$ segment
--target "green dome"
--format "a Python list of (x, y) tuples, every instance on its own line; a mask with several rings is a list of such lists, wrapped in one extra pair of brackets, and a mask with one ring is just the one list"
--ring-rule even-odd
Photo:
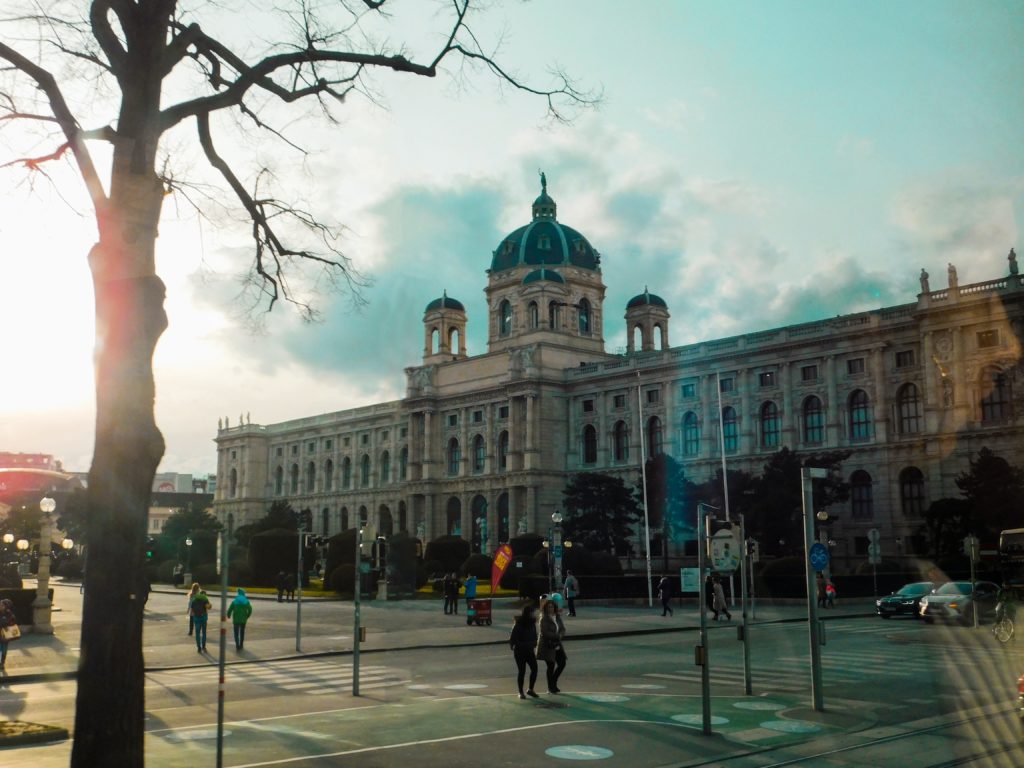
[(521, 281), (523, 285), (535, 282), (544, 281), (550, 281), (565, 284), (565, 279), (561, 274), (554, 270), (542, 268), (531, 272)]
[(448, 297), (445, 290), (443, 296), (432, 301), (426, 306), (424, 313), (443, 308), (452, 309), (465, 312), (465, 308), (462, 303), (455, 299)]
[(656, 306), (668, 309), (667, 304), (661, 297), (650, 293), (646, 287), (644, 293), (636, 296), (629, 300), (627, 304), (627, 309), (642, 306)]
[(532, 205), (533, 219), (531, 223), (517, 229), (503, 239), (493, 253), (491, 272), (499, 272), (525, 265), (550, 266), (573, 266), (591, 270), (599, 270), (600, 256), (583, 235), (574, 229), (558, 222), (556, 218), (557, 207), (554, 200), (547, 194), (546, 179), (542, 173), (542, 192)]

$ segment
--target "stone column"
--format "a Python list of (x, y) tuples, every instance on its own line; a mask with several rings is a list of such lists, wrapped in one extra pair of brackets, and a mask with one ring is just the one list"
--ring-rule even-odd
[(703, 421), (701, 455), (708, 457), (718, 456), (720, 451), (720, 443), (717, 436), (719, 429), (718, 396), (716, 389), (716, 376), (712, 373), (703, 375), (702, 387), (704, 391), (702, 398), (705, 413)]
[(873, 439), (881, 443), (887, 442), (889, 420), (886, 366), (882, 346), (876, 346), (871, 353), (872, 375), (875, 385), (875, 395), (874, 432)]
[(433, 413), (428, 410), (423, 412), (424, 426), (422, 440), (421, 469), (421, 475), (422, 479), (431, 479), (433, 476), (432, 461), (432, 445), (433, 439), (432, 430)]
[(734, 385), (739, 396), (738, 431), (738, 455), (753, 453), (759, 446), (757, 424), (760, 401), (754, 399), (752, 390), (754, 375), (750, 369), (738, 369), (735, 376)]
[(526, 396), (525, 439), (525, 444), (523, 448), (523, 469), (530, 469), (534, 468), (533, 452), (535, 448), (535, 441), (536, 437), (535, 426), (536, 409), (535, 396), (531, 394)]
[(825, 377), (827, 389), (826, 401), (824, 405), (825, 411), (824, 416), (826, 433), (825, 438), (825, 446), (832, 447), (839, 445), (841, 434), (840, 423), (841, 405), (838, 401), (838, 374), (835, 355), (828, 355), (825, 360)]
[(783, 446), (797, 446), (798, 420), (794, 411), (792, 379), (792, 365), (788, 362), (782, 362), (779, 367), (779, 382), (782, 396), (781, 411), (780, 438), (779, 449)]

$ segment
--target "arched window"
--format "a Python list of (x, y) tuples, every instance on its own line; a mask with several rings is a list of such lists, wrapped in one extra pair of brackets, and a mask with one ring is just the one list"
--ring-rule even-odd
[(439, 352), (440, 338), (440, 329), (434, 328), (431, 332), (430, 340), (431, 350), (431, 354), (435, 354)]
[(278, 466), (274, 473), (274, 494), (279, 496), (283, 494), (284, 474), (283, 467)]
[(485, 498), (481, 495), (476, 495), (471, 502), (471, 552), (483, 552), (483, 529), (486, 524), (486, 515), (487, 503)]
[(596, 428), (592, 425), (588, 425), (584, 426), (582, 435), (583, 451), (583, 464), (595, 464), (597, 461), (597, 451), (598, 447), (597, 432)]
[(237, 495), (238, 473), (236, 468), (232, 468), (230, 472), (230, 497), (234, 499)]
[(497, 503), (498, 527), (498, 544), (504, 543), (509, 541), (510, 535), (509, 496), (507, 492), (503, 492), (498, 496)]
[(559, 304), (555, 301), (551, 301), (548, 306), (549, 320), (549, 328), (553, 330), (560, 328), (560, 319)]
[(725, 453), (735, 453), (738, 448), (738, 436), (737, 415), (735, 409), (731, 406), (726, 406), (722, 411), (722, 430)]
[(446, 520), (447, 525), (446, 528), (447, 535), (461, 535), (461, 501), (456, 497), (450, 497), (447, 503)]
[(499, 334), (502, 336), (507, 336), (511, 333), (512, 325), (512, 308), (511, 303), (507, 300), (503, 300), (500, 305), (499, 310)]
[(920, 433), (920, 400), (917, 387), (912, 383), (907, 383), (898, 390), (896, 398), (899, 433), (905, 435)]
[(873, 504), (872, 477), (865, 470), (857, 470), (851, 476), (850, 485), (852, 518), (856, 520), (868, 520), (873, 519)]
[(581, 335), (590, 335), (591, 331), (591, 309), (589, 301), (584, 298), (579, 303), (578, 309), (579, 327), (579, 331)]
[(665, 336), (663, 327), (659, 324), (656, 324), (653, 328), (653, 336), (654, 348), (657, 350), (664, 350), (664, 340)]
[(613, 456), (615, 463), (628, 461), (629, 455), (629, 431), (625, 421), (618, 421), (615, 425), (613, 431)]
[(919, 517), (923, 514), (925, 506), (924, 477), (921, 471), (915, 467), (906, 467), (899, 476), (901, 507), (905, 517)]
[(849, 429), (850, 439), (856, 441), (869, 439), (871, 435), (870, 408), (868, 396), (863, 390), (858, 389), (851, 393), (849, 400)]
[(289, 481), (290, 493), (294, 494), (298, 493), (299, 485), (299, 468), (297, 464), (292, 464), (290, 468), (290, 474)]
[(352, 471), (352, 463), (350, 457), (345, 457), (342, 462), (342, 471), (341, 484), (343, 489), (348, 489), (351, 487)]
[(647, 423), (647, 441), (648, 457), (652, 458), (662, 454), (662, 426), (660, 418), (656, 416), (651, 416)]
[(983, 395), (981, 399), (981, 417), (983, 423), (999, 423), (1010, 419), (1012, 415), (1011, 402), (1011, 384), (1007, 375), (998, 369), (994, 368), (988, 368), (983, 372), (980, 384)]
[(480, 435), (476, 435), (473, 441), (473, 473), (478, 474), (483, 473), (485, 467), (486, 451), (484, 438)]
[(700, 451), (700, 445), (701, 435), (699, 421), (696, 413), (689, 411), (684, 415), (682, 425), (682, 434), (683, 438), (682, 442), (683, 452), (684, 456), (697, 456)]
[(362, 505), (359, 509), (359, 528), (365, 528), (368, 523), (368, 512), (366, 506)]
[(361, 460), (360, 475), (360, 483), (361, 487), (368, 487), (370, 483), (370, 458), (368, 454), (364, 454)]
[(349, 527), (349, 512), (347, 508), (343, 506), (340, 511), (340, 520), (341, 530), (347, 530)]
[(316, 467), (314, 462), (310, 461), (307, 465), (306, 470), (305, 485), (306, 493), (315, 493)]
[(499, 471), (505, 471), (507, 468), (509, 448), (509, 431), (503, 431), (499, 434), (498, 441), (498, 467)]
[(399, 479), (405, 481), (407, 478), (408, 461), (409, 451), (408, 446), (403, 446), (400, 452), (399, 463)]
[(449, 351), (453, 354), (458, 354), (460, 347), (460, 338), (459, 331), (456, 327), (449, 330), (449, 336), (448, 345)]
[(761, 439), (761, 446), (764, 448), (777, 448), (779, 444), (779, 415), (778, 408), (773, 401), (767, 401), (762, 405), (760, 413)]
[(803, 441), (807, 444), (823, 443), (824, 439), (824, 416), (821, 399), (813, 395), (806, 398), (803, 404)]
[(399, 531), (408, 532), (408, 517), (406, 505), (404, 501), (399, 501), (398, 507)]
[(634, 350), (639, 351), (643, 349), (643, 330), (641, 325), (636, 325), (633, 329), (632, 333)]
[(379, 472), (380, 478), (380, 484), (383, 485), (390, 483), (390, 455), (388, 451), (385, 451), (381, 454)]
[(536, 301), (531, 301), (528, 306), (529, 322), (530, 329), (537, 329), (539, 326), (539, 308)]
[(334, 480), (333, 476), (334, 470), (333, 460), (329, 459), (325, 462), (324, 471), (324, 479), (325, 491), (332, 491)]
[(329, 530), (330, 514), (329, 509), (326, 507), (321, 510), (321, 528), (320, 533), (324, 536), (329, 536)]
[(451, 476), (455, 476), (459, 474), (459, 470), (461, 458), (459, 442), (454, 437), (449, 440), (447, 448), (447, 474)]
[(394, 529), (393, 519), (389, 507), (382, 504), (378, 510), (378, 534), (385, 537), (389, 537), (393, 535)]

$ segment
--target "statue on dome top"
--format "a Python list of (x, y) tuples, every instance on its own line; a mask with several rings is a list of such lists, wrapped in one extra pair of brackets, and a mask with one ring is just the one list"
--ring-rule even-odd
[(948, 275), (948, 289), (954, 289), (958, 288), (958, 279), (956, 266), (951, 263), (948, 263), (947, 271)]
[(1017, 257), (1013, 248), (1012, 247), (1007, 257), (1009, 264), (1009, 275), (1018, 275), (1018, 270)]
[(547, 182), (545, 173), (541, 170), (540, 176), (542, 187), (542, 194), (546, 194)]
[(922, 267), (920, 275), (921, 293), (930, 293), (929, 280), (929, 275), (927, 271)]

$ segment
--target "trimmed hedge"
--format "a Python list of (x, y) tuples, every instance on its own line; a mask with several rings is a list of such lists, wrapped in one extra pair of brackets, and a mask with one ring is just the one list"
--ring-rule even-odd
[(491, 576), (491, 570), (493, 561), (491, 557), (480, 553), (473, 553), (463, 563), (460, 569), (460, 573), (465, 577), (471, 574), (476, 576), (479, 580), (489, 580)]
[[(19, 625), (31, 625), (33, 617), (32, 614), (32, 602), (36, 599), (37, 591), (34, 589), (6, 589), (0, 589), (0, 600), (5, 599), (9, 599), (13, 602), (15, 616)], [(52, 604), (54, 592), (53, 587), (48, 590), (49, 598)]]
[(431, 541), (427, 544), (424, 556), (425, 561), (440, 561), (445, 572), (456, 572), (471, 554), (471, 547), (469, 542), (458, 536), (442, 536)]
[[(283, 529), (272, 529), (252, 536), (249, 546), (248, 557), (248, 565), (251, 571), (252, 584), (259, 586), (274, 586), (278, 572), (295, 573), (297, 566), (297, 547), (296, 532)], [(316, 556), (315, 548), (306, 548), (303, 553), (304, 563), (310, 567), (314, 561)], [(304, 587), (309, 585), (307, 567), (302, 575)]]

